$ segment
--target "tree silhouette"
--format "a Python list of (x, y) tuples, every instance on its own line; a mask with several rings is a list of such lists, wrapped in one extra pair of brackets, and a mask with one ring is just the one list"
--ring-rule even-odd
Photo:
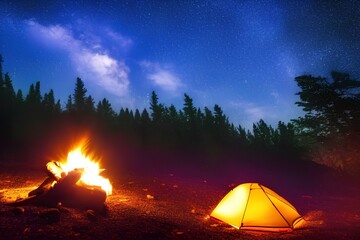
[[(304, 110), (306, 116), (293, 120), (299, 132), (300, 140), (312, 149), (312, 157), (317, 158), (320, 162), (343, 169), (346, 168), (353, 168), (360, 155), (355, 149), (360, 149), (360, 81), (351, 78), (348, 73), (331, 72), (331, 80), (321, 77), (314, 77), (310, 75), (299, 76), (295, 79), (301, 91), (297, 93), (301, 100), (295, 103)], [(356, 165), (360, 168), (360, 164)]]
[(95, 107), (93, 96), (88, 95), (84, 83), (80, 78), (76, 78), (74, 92), (68, 96), (64, 111), (61, 107), (60, 101), (55, 99), (54, 89), (41, 95), (40, 82), (29, 85), (29, 91), (24, 96), (20, 89), (15, 91), (9, 74), (2, 75), (2, 59), (0, 55), (0, 116), (2, 120), (0, 127), (0, 141), (10, 146), (27, 145), (35, 138), (46, 139), (46, 134), (59, 126), (70, 126), (74, 129), (90, 127), (96, 129), (97, 134), (106, 129), (106, 136), (112, 139), (126, 139), (126, 142), (148, 149), (152, 148), (171, 150), (178, 152), (197, 152), (212, 155), (230, 152), (235, 152), (240, 154), (264, 152), (278, 154), (295, 154), (301, 151), (306, 153), (307, 147), (311, 144), (318, 147), (340, 146), (354, 156), (359, 156), (350, 149), (360, 149), (356, 144), (360, 142), (359, 126), (360, 122), (360, 86), (359, 81), (350, 78), (348, 74), (332, 72), (332, 81), (320, 77), (316, 78), (309, 75), (297, 77), (296, 80), (301, 90), (298, 94), (301, 100), (296, 104), (304, 109), (306, 114), (292, 123), (285, 123), (281, 121), (274, 128), (261, 119), (254, 123), (252, 129), (245, 129), (240, 125), (234, 126), (218, 104), (214, 105), (212, 109), (206, 107), (202, 109), (194, 105), (193, 100), (188, 94), (184, 93), (182, 108), (178, 109), (171, 103), (169, 107), (159, 102), (159, 96), (152, 90), (148, 109), (131, 109), (123, 107), (117, 113), (113, 110), (110, 102), (105, 98), (98, 102)]
[(320, 139), (329, 136), (333, 136), (340, 132), (341, 134), (346, 133), (350, 133), (354, 130), (359, 131), (360, 114), (360, 110), (359, 106), (360, 102), (360, 81), (355, 80), (350, 78), (349, 74), (336, 72), (332, 72), (332, 81), (322, 77), (314, 77), (310, 75), (300, 76), (295, 79), (298, 85), (302, 90), (296, 94), (300, 96), (300, 101), (295, 103), (300, 107), (302, 107), (305, 112), (305, 117), (300, 117), (295, 121), (303, 131)]
[(41, 108), (42, 98), (40, 90), (40, 83), (38, 80), (35, 85), (33, 84), (30, 85), (29, 91), (26, 97), (25, 101), (28, 107), (35, 111), (37, 111)]
[(4, 79), (3, 86), (4, 84), (4, 90), (5, 98), (12, 99), (16, 98), (15, 97), (15, 92), (13, 86), (12, 81), (8, 73), (6, 73)]
[(260, 119), (259, 122), (253, 124), (253, 134), (251, 138), (252, 143), (254, 144), (256, 148), (261, 149), (261, 148), (268, 149), (273, 145), (273, 141), (272, 137), (274, 134), (274, 129), (270, 126), (267, 125), (264, 120)]
[(86, 97), (85, 101), (84, 112), (90, 114), (96, 113), (95, 112), (95, 105), (94, 105), (95, 103), (93, 97), (90, 95)]
[(196, 109), (193, 104), (193, 99), (191, 98), (186, 94), (184, 94), (184, 105), (183, 109), (185, 120), (189, 125), (189, 126), (193, 126), (195, 123)]
[(214, 107), (214, 127), (215, 135), (218, 140), (219, 144), (228, 144), (229, 131), (230, 125), (227, 117), (223, 112), (223, 111), (219, 105), (215, 104)]
[(22, 107), (22, 105), (24, 101), (23, 94), (20, 88), (17, 92), (16, 97), (16, 104), (18, 107)]
[(0, 90), (3, 86), (3, 65), (2, 67), (3, 62), (3, 58), (1, 54), (0, 55)]
[[(87, 108), (87, 105), (91, 105), (91, 103), (89, 102), (87, 102), (86, 95), (87, 90), (84, 85), (84, 83), (79, 76), (76, 80), (75, 88), (73, 96), (74, 101), (73, 106), (74, 110), (78, 112), (86, 112)], [(90, 100), (91, 102), (91, 99)]]
[(154, 90), (153, 92), (152, 90), (150, 102), (150, 108), (152, 121), (156, 126), (156, 124), (160, 124), (163, 119), (164, 107), (162, 104), (159, 104), (158, 99), (158, 97)]
[(249, 139), (248, 138), (249, 134), (246, 130), (245, 128), (240, 125), (239, 125), (237, 129), (239, 139), (238, 140), (240, 146), (244, 147), (248, 147), (249, 143)]
[(74, 111), (74, 104), (72, 99), (72, 95), (69, 95), (66, 103), (66, 110), (67, 112), (71, 112)]
[(288, 149), (289, 147), (293, 147), (298, 145), (296, 141), (298, 141), (296, 139), (295, 126), (291, 123), (289, 123), (285, 124), (285, 123), (281, 121), (280, 120), (278, 124), (279, 138), (278, 143), (281, 149)]
[(43, 103), (44, 106), (47, 111), (54, 112), (55, 110), (55, 99), (53, 90), (51, 89), (49, 92), (44, 94)]
[(103, 119), (108, 121), (109, 120), (113, 119), (115, 117), (115, 113), (112, 108), (110, 102), (105, 98), (103, 98), (103, 100), (98, 102), (97, 109), (97, 113), (99, 117)]
[[(7, 136), (8, 138), (12, 138), (11, 134), (12, 132), (12, 124), (16, 115), (17, 108), (15, 104), (16, 104), (16, 98), (14, 90), (11, 79), (8, 73), (5, 73), (4, 79), (2, 76), (2, 69), (0, 69), (1, 70), (0, 89), (0, 112), (1, 122), (0, 127), (1, 135)], [(2, 58), (0, 58), (0, 68), (2, 68)], [(10, 139), (5, 139), (8, 140)]]
[(184, 134), (187, 147), (196, 148), (198, 144), (199, 140), (199, 127), (201, 126), (197, 126), (196, 117), (197, 111), (193, 104), (193, 99), (191, 98), (186, 94), (184, 94), (183, 114), (183, 118)]
[(141, 125), (142, 127), (146, 129), (148, 128), (151, 121), (150, 117), (146, 109), (144, 109), (141, 114), (141, 119), (140, 117)]

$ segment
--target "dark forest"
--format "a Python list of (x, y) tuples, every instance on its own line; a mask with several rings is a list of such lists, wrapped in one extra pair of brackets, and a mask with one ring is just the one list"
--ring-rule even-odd
[(348, 73), (332, 72), (330, 79), (308, 75), (296, 77), (295, 80), (300, 89), (298, 93), (299, 101), (293, 104), (303, 109), (305, 115), (288, 123), (279, 121), (277, 126), (271, 126), (261, 119), (253, 124), (252, 129), (246, 129), (240, 125), (236, 126), (230, 122), (220, 106), (216, 104), (212, 107), (198, 108), (191, 97), (185, 93), (183, 107), (179, 110), (173, 105), (168, 106), (162, 103), (156, 92), (152, 91), (148, 109), (135, 109), (121, 108), (119, 112), (114, 111), (109, 101), (105, 98), (96, 103), (81, 79), (76, 77), (74, 92), (69, 93), (67, 102), (61, 103), (52, 89), (46, 93), (42, 93), (40, 82), (31, 84), (28, 91), (24, 93), (13, 86), (10, 74), (4, 72), (0, 64), (0, 113), (1, 123), (0, 130), (1, 154), (19, 154), (19, 148), (22, 155), (40, 159), (58, 154), (58, 148), (75, 136), (86, 134), (92, 139), (101, 139), (102, 145), (109, 143), (108, 148), (127, 149), (146, 154), (150, 152), (161, 152), (176, 155), (193, 155), (200, 156), (192, 165), (202, 164), (216, 166), (227, 161), (222, 155), (241, 162), (244, 156), (251, 156), (262, 161), (290, 161), (313, 161), (327, 165), (343, 172), (354, 173), (359, 172), (360, 126), (360, 81), (351, 78)]

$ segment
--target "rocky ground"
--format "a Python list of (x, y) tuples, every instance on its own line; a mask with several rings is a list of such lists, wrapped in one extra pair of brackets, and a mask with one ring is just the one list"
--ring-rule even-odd
[(224, 175), (211, 177), (201, 176), (188, 176), (184, 174), (170, 171), (154, 172), (146, 174), (133, 172), (124, 174), (120, 177), (109, 176), (114, 186), (113, 194), (106, 199), (107, 210), (103, 212), (96, 212), (89, 210), (75, 209), (64, 206), (54, 209), (36, 206), (12, 207), (7, 204), (17, 199), (26, 197), (28, 192), (37, 187), (45, 179), (45, 172), (38, 170), (31, 170), (13, 166), (0, 169), (0, 239), (243, 239), (360, 239), (360, 195), (356, 183), (349, 183), (338, 191), (323, 191), (318, 185), (310, 191), (296, 190), (289, 191), (278, 186), (262, 183), (289, 200), (307, 220), (304, 228), (287, 233), (279, 233), (238, 230), (228, 225), (209, 218), (209, 214), (225, 194), (233, 187), (241, 183), (233, 178), (226, 179)]

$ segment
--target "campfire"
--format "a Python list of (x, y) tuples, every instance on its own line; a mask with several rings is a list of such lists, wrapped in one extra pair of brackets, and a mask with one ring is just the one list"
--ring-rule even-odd
[(107, 195), (111, 195), (112, 191), (112, 187), (109, 180), (99, 175), (105, 169), (100, 169), (99, 164), (95, 161), (91, 159), (91, 157), (85, 155), (85, 150), (84, 152), (85, 146), (81, 145), (76, 148), (68, 153), (67, 160), (65, 163), (60, 163), (59, 169), (57, 173), (58, 178), (63, 173), (59, 172), (62, 170), (66, 175), (70, 172), (78, 169), (82, 170), (82, 174), (80, 179), (76, 184), (88, 186), (99, 187), (106, 192)]
[(54, 207), (61, 205), (85, 209), (102, 210), (107, 196), (112, 193), (112, 186), (109, 180), (100, 175), (103, 170), (99, 166), (99, 161), (96, 161), (94, 156), (87, 151), (87, 141), (83, 141), (72, 149), (68, 154), (66, 159), (58, 161), (52, 161), (46, 164), (46, 172), (48, 176), (39, 187), (29, 193), (27, 198), (18, 200), (12, 204), (17, 206), (24, 205), (40, 205)]

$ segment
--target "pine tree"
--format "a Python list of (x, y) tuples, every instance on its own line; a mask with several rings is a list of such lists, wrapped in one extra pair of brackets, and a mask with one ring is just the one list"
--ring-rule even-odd
[(306, 114), (294, 121), (297, 125), (304, 133), (315, 136), (317, 140), (322, 141), (329, 136), (332, 137), (339, 134), (351, 134), (355, 131), (360, 133), (360, 81), (350, 78), (349, 74), (336, 72), (332, 72), (332, 81), (322, 77), (314, 77), (310, 75), (300, 76), (295, 78), (297, 84), (302, 90), (296, 94), (300, 97), (300, 101), (295, 103), (300, 107), (302, 107)]
[(5, 97), (11, 101), (13, 101), (14, 100), (16, 95), (13, 87), (12, 81), (8, 73), (6, 73), (4, 79), (4, 91)]
[(358, 150), (360, 146), (360, 80), (352, 79), (348, 73), (332, 72), (330, 79), (308, 75), (301, 76), (294, 78), (301, 90), (297, 94), (301, 100), (295, 103), (304, 110), (305, 116), (294, 120), (295, 125), (298, 132), (298, 143), (311, 150), (312, 158), (321, 163), (341, 169), (347, 169), (351, 171), (357, 167), (360, 169), (360, 165), (358, 159), (360, 159), (360, 154)]
[[(75, 111), (82, 112), (86, 111), (86, 94), (87, 90), (84, 85), (84, 83), (79, 76), (76, 80), (76, 83), (74, 93), (73, 95), (74, 101), (73, 107)], [(88, 104), (90, 104), (89, 102)]]
[(41, 106), (41, 99), (42, 99), (40, 91), (40, 83), (39, 81), (35, 83), (35, 87), (34, 84), (31, 84), (29, 90), (29, 91), (25, 101), (26, 103), (29, 107), (34, 109), (35, 108), (39, 109)]
[(249, 144), (248, 136), (246, 131), (245, 128), (240, 125), (239, 125), (237, 129), (238, 133), (239, 141), (240, 145), (241, 145), (245, 146)]
[(54, 112), (55, 108), (55, 101), (54, 92), (52, 89), (48, 92), (50, 93), (45, 93), (44, 95), (43, 104), (46, 110), (51, 111), (49, 112)]
[(171, 123), (179, 125), (177, 124), (180, 124), (179, 121), (180, 120), (178, 114), (178, 113), (175, 106), (172, 103), (168, 109), (169, 115), (169, 119)]
[(24, 101), (23, 96), (23, 94), (20, 88), (17, 92), (16, 97), (16, 101), (18, 106), (22, 105)]
[(11, 79), (8, 73), (6, 73), (4, 77), (3, 86), (0, 93), (1, 94), (0, 99), (1, 100), (0, 105), (0, 113), (2, 114), (9, 120), (13, 117), (14, 111), (16, 107), (16, 94), (15, 94)]
[(196, 109), (193, 104), (193, 99), (191, 98), (186, 94), (184, 94), (184, 105), (183, 110), (185, 117), (185, 121), (191, 124), (193, 124), (195, 123)]
[(272, 146), (273, 146), (273, 141), (274, 129), (270, 126), (267, 125), (263, 119), (260, 119), (259, 122), (253, 124), (253, 143), (255, 146), (256, 147), (260, 149), (267, 148), (267, 149)]
[(150, 124), (151, 120), (149, 115), (146, 109), (144, 109), (141, 114), (141, 122), (142, 126), (148, 126)]
[(72, 99), (72, 95), (70, 95), (69, 94), (68, 99), (66, 103), (66, 106), (65, 107), (67, 112), (72, 112), (74, 109), (74, 105)]
[(141, 121), (141, 115), (139, 110), (137, 109), (136, 108), (134, 116), (134, 120), (137, 125), (139, 125)]
[(208, 107), (205, 107), (204, 110), (204, 128), (208, 131), (212, 131), (215, 122), (214, 117), (211, 111)]
[(35, 85), (35, 98), (36, 104), (40, 105), (42, 100), (42, 97), (40, 89), (40, 83), (38, 80)]
[(214, 122), (216, 127), (220, 129), (221, 129), (226, 132), (227, 131), (229, 126), (229, 122), (227, 117), (223, 112), (223, 111), (219, 105), (215, 104), (214, 107)]
[(94, 100), (91, 95), (90, 95), (86, 97), (85, 101), (84, 112), (90, 114), (95, 113), (95, 107), (94, 103), (95, 104)]
[(161, 124), (159, 123), (163, 120), (164, 106), (158, 102), (158, 97), (154, 90), (152, 92), (150, 102), (151, 117), (154, 124)]
[(2, 83), (3, 85), (3, 66), (2, 68), (3, 58), (1, 54), (0, 55), (0, 91), (3, 86)]
[(290, 123), (285, 124), (284, 122), (280, 121), (279, 120), (278, 125), (276, 131), (278, 134), (278, 140), (277, 144), (279, 149), (285, 151), (295, 151), (299, 149), (299, 145), (298, 143), (294, 124)]
[(106, 98), (102, 98), (104, 99), (98, 103), (97, 108), (97, 113), (100, 117), (104, 119), (109, 120), (115, 117), (115, 113), (112, 108), (110, 103)]

